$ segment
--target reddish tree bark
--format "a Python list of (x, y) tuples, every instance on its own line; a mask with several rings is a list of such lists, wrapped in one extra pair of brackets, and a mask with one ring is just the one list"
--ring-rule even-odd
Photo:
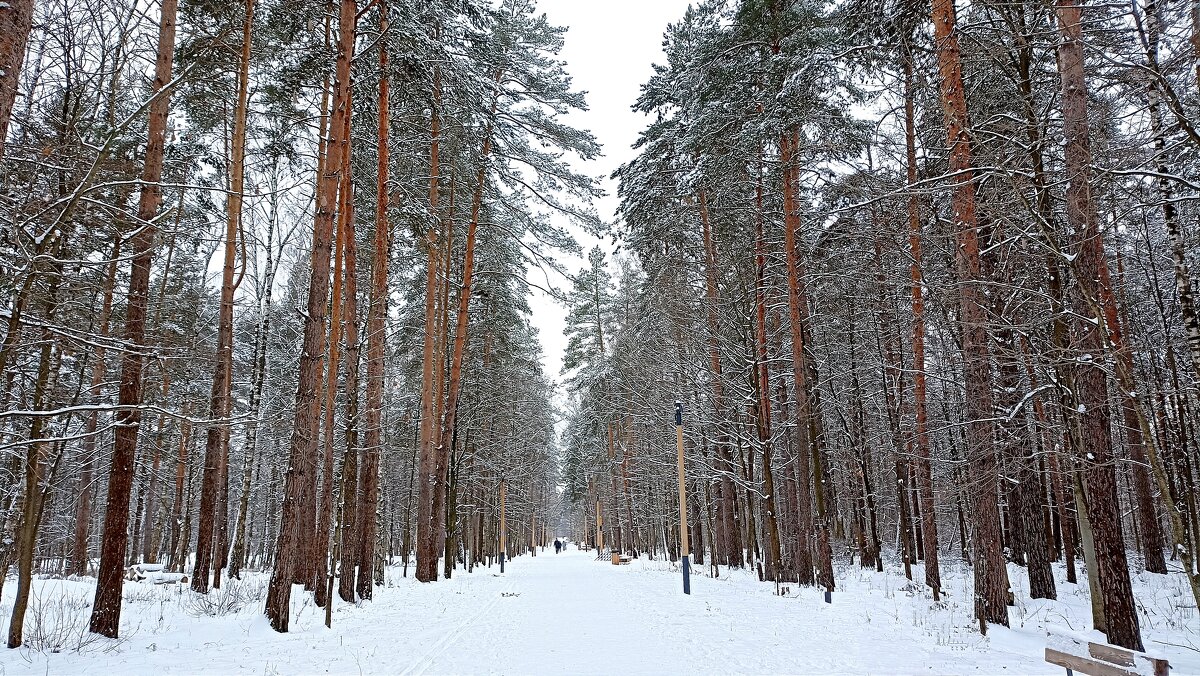
[(1008, 626), (1007, 603), (1009, 592), (1008, 578), (1001, 547), (1001, 525), (997, 499), (997, 472), (994, 439), (990, 363), (984, 301), (979, 284), (982, 280), (969, 131), (969, 120), (965, 97), (960, 50), (957, 36), (954, 0), (931, 0), (939, 70), (941, 77), (941, 97), (948, 137), (950, 171), (954, 185), (952, 204), (958, 247), (956, 257), (960, 287), (963, 363), (966, 394), (965, 411), (967, 420), (968, 462), (972, 484), (970, 493), (973, 502), (972, 517), (975, 550), (975, 614), (984, 633), (988, 622)]
[[(339, 595), (344, 602), (355, 601), (356, 564), (359, 551), (358, 541), (360, 534), (357, 521), (359, 434), (359, 367), (360, 357), (357, 302), (357, 252), (353, 196), (353, 185), (351, 180), (350, 145), (345, 156), (341, 199), (344, 216), (341, 223), (345, 249), (345, 283), (343, 296), (346, 346), (345, 413), (345, 451), (343, 459), (341, 517), (341, 533)], [(347, 123), (347, 136), (349, 145), (349, 127)]]
[(364, 458), (359, 485), (357, 510), (360, 526), (357, 594), (362, 599), (371, 599), (374, 585), (374, 552), (377, 535), (377, 514), (379, 498), (379, 471), (382, 446), (382, 419), (386, 342), (386, 322), (388, 311), (388, 281), (390, 249), (388, 213), (389, 199), (389, 106), (390, 84), (387, 43), (389, 26), (387, 0), (380, 0), (380, 42), (379, 67), (381, 74), (378, 98), (378, 156), (376, 210), (370, 303), (368, 312), (365, 432)]
[(431, 134), (430, 149), (429, 223), (425, 244), (428, 260), (426, 273), (424, 338), (422, 364), (422, 393), (419, 438), (418, 506), (416, 530), (416, 578), (424, 583), (437, 580), (437, 549), (429, 534), (434, 522), (434, 494), (437, 489), (438, 480), (435, 443), (436, 417), (435, 378), (440, 380), (441, 374), (435, 372), (436, 306), (438, 287), (438, 258), (437, 225), (439, 221), (440, 144), (441, 126), (440, 118), (441, 92), (440, 71), (435, 67), (433, 78), (433, 103), (431, 108), (430, 129)]
[(313, 590), (315, 603), (321, 607), (325, 607), (328, 590), (327, 579), (332, 563), (331, 553), (337, 544), (331, 531), (331, 521), (334, 515), (335, 473), (334, 447), (337, 394), (340, 382), (342, 328), (343, 324), (343, 295), (345, 235), (345, 215), (342, 192), (339, 186), (339, 211), (333, 245), (332, 296), (328, 344), (327, 371), (324, 396), (325, 400), (322, 429), (321, 454), (322, 462), (320, 496), (316, 522), (316, 536), (322, 551), (316, 562), (312, 579), (306, 586)]
[(240, 280), (235, 281), (235, 267), (241, 224), (244, 187), (246, 133), (252, 29), (254, 17), (254, 0), (246, 0), (238, 78), (238, 92), (232, 132), (229, 185), (230, 190), (226, 200), (226, 226), (215, 367), (211, 392), (210, 417), (214, 422), (208, 429), (206, 442), (198, 527), (197, 551), (191, 586), (194, 591), (204, 593), (208, 592), (210, 567), (213, 574), (213, 586), (219, 586), (222, 555), (214, 552), (220, 545), (218, 520), (224, 521), (226, 517), (222, 495), (227, 486), (226, 468), (228, 464), (230, 429), (227, 421), (231, 413), (234, 294)]
[[(913, 259), (910, 268), (913, 323), (912, 345), (913, 361), (913, 426), (912, 440), (915, 452), (915, 465), (919, 498), (921, 543), (925, 569), (925, 582), (931, 588), (934, 600), (939, 600), (941, 587), (937, 527), (934, 500), (929, 438), (927, 428), (927, 392), (925, 362), (925, 336), (924, 285), (922, 269), (922, 233), (918, 195), (914, 192), (908, 196), (907, 205), (910, 252)], [(911, 190), (918, 181), (913, 82), (913, 69), (911, 52), (907, 44), (904, 49), (903, 67), (905, 96), (904, 108), (906, 151), (906, 179)]]
[(265, 611), (275, 631), (286, 632), (289, 626), (292, 581), (304, 570), (305, 556), (317, 548), (315, 528), (305, 528), (304, 499), (306, 494), (315, 496), (315, 464), (318, 428), (321, 409), (320, 393), (324, 374), (325, 322), (330, 280), (330, 253), (338, 182), (343, 168), (345, 121), (350, 113), (350, 64), (354, 47), (357, 8), (355, 0), (340, 0), (339, 31), (333, 114), (330, 123), (330, 138), (317, 192), (317, 211), (312, 250), (311, 273), (295, 407), (295, 420), (290, 442), (289, 459), (285, 480), (285, 495), (277, 548), (277, 560), (268, 588)]
[(23, 63), (28, 39), (32, 26), (34, 6), (33, 0), (7, 0), (0, 9), (0, 159), (4, 156), (5, 142)]
[[(322, 585), (315, 579), (321, 558), (326, 555), (326, 544), (318, 535), (318, 483), (319, 471), (316, 454), (320, 430), (321, 404), (317, 403), (312, 432), (312, 455), (306, 456), (305, 460), (308, 477), (299, 487), (296, 529), (301, 535), (300, 548), (296, 565), (292, 567), (292, 580), (294, 584), (303, 584), (309, 592)], [(331, 104), (335, 110), (343, 99), (338, 99), (338, 72), (336, 66), (332, 83), (327, 73), (323, 83), (320, 128), (322, 135), (318, 142), (317, 173), (317, 199), (327, 199), (330, 220), (336, 222), (337, 200), (337, 187), (340, 181), (341, 155), (345, 153), (343, 128), (345, 118), (351, 114), (348, 83), (345, 104), (345, 116), (339, 117), (328, 108)], [(326, 0), (325, 44), (327, 48), (332, 44), (333, 36), (331, 19), (335, 0)], [(327, 364), (322, 364), (323, 368), (318, 370), (313, 385), (313, 400), (318, 403), (325, 381)], [(339, 8), (339, 25), (336, 44), (339, 56), (343, 38), (341, 12)], [(327, 242), (335, 237), (334, 226), (330, 226)], [(318, 205), (316, 221), (325, 218)], [(353, 36), (351, 36), (350, 58), (353, 59)], [(329, 174), (334, 174), (329, 183), (323, 183)], [(338, 155), (335, 163), (333, 155), (335, 145)], [(321, 350), (327, 349), (328, 343), (323, 343)], [(326, 278), (326, 292), (329, 283)], [(347, 72), (346, 83), (350, 76)]]
[[(470, 215), (465, 243), (461, 284), (459, 292), (454, 344), (449, 366), (449, 376), (444, 413), (436, 454), (436, 468), (437, 484), (433, 493), (432, 518), (426, 537), (430, 539), (425, 551), (435, 579), (438, 557), (444, 548), (446, 528), (446, 512), (447, 486), (450, 452), (456, 427), (458, 401), (461, 393), (462, 370), (468, 333), (469, 307), (474, 271), (475, 246), (484, 193), (486, 188), (487, 164), (493, 148), (493, 133), (503, 72), (498, 70), (494, 79), (495, 90), (483, 136), (483, 144), (480, 154)], [(421, 570), (421, 557), (418, 555), (418, 570)]]
[[(169, 546), (168, 564), (172, 570), (183, 570), (184, 557), (180, 552), (184, 538), (182, 526), (185, 496), (185, 485), (187, 476), (188, 456), (190, 445), (191, 424), (186, 419), (181, 423), (176, 468), (174, 497), (172, 503), (171, 518), (172, 534)], [(182, 414), (186, 417), (190, 411), (185, 403)]]
[(118, 637), (121, 608), (123, 574), (128, 538), (129, 507), (141, 413), (146, 313), (148, 304), (150, 273), (156, 229), (153, 224), (161, 203), (161, 182), (170, 94), (158, 95), (171, 80), (175, 47), (175, 28), (177, 0), (162, 0), (155, 72), (152, 89), (156, 96), (149, 109), (148, 140), (142, 176), (142, 186), (137, 214), (138, 228), (132, 239), (133, 258), (127, 300), (124, 339), (129, 348), (122, 358), (119, 403), (124, 408), (115, 415), (116, 429), (110, 469), (96, 593), (89, 624), (90, 631), (112, 638)]
[(1143, 650), (1126, 557), (1111, 444), (1107, 378), (1101, 357), (1105, 352), (1102, 298), (1108, 275), (1102, 237), (1099, 231), (1089, 174), (1092, 159), (1090, 146), (1081, 9), (1077, 0), (1056, 0), (1059, 36), (1058, 64), (1061, 81), (1067, 179), (1066, 214), (1074, 262), (1075, 283), (1073, 303), (1077, 314), (1097, 321), (1076, 321), (1073, 326), (1072, 345), (1079, 358), (1074, 361), (1072, 381), (1084, 456), (1079, 459), (1084, 466), (1088, 516), (1093, 534), (1099, 586), (1102, 596), (1106, 634), (1110, 643), (1134, 650)]
[[(698, 194), (699, 208), (705, 251), (705, 300), (708, 331), (707, 341), (711, 373), (712, 398), (716, 420), (724, 421), (727, 417), (720, 345), (718, 266), (715, 240), (710, 223), (706, 190), (701, 189)], [(718, 428), (716, 445), (717, 467), (721, 473), (718, 485), (717, 511), (719, 552), (713, 554), (714, 565), (720, 563), (734, 567), (741, 567), (745, 564), (736, 514), (735, 491), (732, 479), (733, 467), (728, 436), (723, 429)]]
[[(799, 169), (796, 156), (799, 140), (798, 132), (792, 129), (781, 136), (780, 154), (783, 171), (785, 255), (787, 261), (789, 310), (796, 408), (798, 497), (801, 537), (801, 558), (809, 558), (810, 564), (799, 569), (800, 584), (811, 584), (812, 560), (808, 552), (815, 554), (817, 575), (815, 581), (831, 592), (834, 588), (830, 534), (830, 521), (824, 493), (822, 446), (818, 409), (813, 389), (813, 368), (807, 352), (809, 309), (804, 267), (800, 243), (802, 222), (798, 194)], [(813, 501), (816, 506), (815, 520), (812, 509)]]
[(767, 344), (766, 249), (764, 222), (763, 190), (760, 152), (759, 170), (756, 183), (756, 204), (754, 256), (755, 260), (755, 387), (757, 396), (755, 410), (756, 425), (761, 449), (763, 470), (763, 485), (762, 508), (764, 512), (764, 528), (766, 537), (765, 576), (767, 580), (778, 581), (782, 565), (780, 534), (777, 516), (777, 501), (772, 463), (773, 447), (771, 424), (772, 415), (770, 389), (769, 356)]

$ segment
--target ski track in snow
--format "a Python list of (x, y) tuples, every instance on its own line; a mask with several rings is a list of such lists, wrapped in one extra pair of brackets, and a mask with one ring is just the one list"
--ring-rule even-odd
[(445, 654), (449, 645), (466, 634), (468, 629), (475, 625), (515, 588), (515, 583), (509, 583), (472, 615), (449, 631), (430, 648), (423, 656), (404, 671), (400, 672), (400, 676), (429, 673), (429, 669), (434, 665), (437, 659)]
[[(820, 590), (791, 586), (791, 596), (781, 597), (746, 571), (724, 572), (719, 580), (705, 576), (708, 566), (697, 567), (691, 596), (682, 595), (679, 569), (669, 562), (641, 560), (617, 567), (575, 549), (556, 555), (551, 549), (510, 561), (503, 576), (497, 567), (455, 571), (453, 579), (423, 585), (389, 567), (386, 586), (376, 588), (374, 602), (335, 605), (332, 631), (323, 627), (323, 613), (298, 589), (293, 595), (292, 632), (273, 633), (262, 614), (262, 600), (251, 601), (235, 613), (214, 617), (195, 612), (195, 597), (187, 590), (128, 583), (119, 643), (99, 641), (78, 652), (0, 651), (0, 674), (170, 675), (175, 674), (655, 674), (981, 674), (1060, 675), (1062, 670), (1043, 662), (1046, 623), (1078, 631), (1090, 629), (1086, 584), (1067, 585), (1058, 566), (1060, 601), (1029, 601), (1023, 571), (1010, 566), (1019, 604), (1011, 610), (1012, 629), (992, 626), (986, 639), (978, 634), (971, 616), (970, 570), (951, 566), (944, 571), (946, 601), (935, 606), (920, 584), (909, 584), (897, 570), (879, 573), (841, 564), (832, 606), (824, 604)], [(1200, 623), (1180, 575), (1169, 579), (1144, 573), (1134, 576), (1148, 652), (1171, 660), (1174, 675), (1200, 674), (1200, 651), (1163, 645), (1200, 646)], [(27, 629), (41, 611), (44, 626), (86, 627), (94, 581), (38, 580)], [(4, 599), (0, 618), (8, 618), (12, 600)], [(262, 588), (266, 578), (260, 575), (245, 584)], [(914, 565), (914, 577), (920, 581), (923, 571)]]

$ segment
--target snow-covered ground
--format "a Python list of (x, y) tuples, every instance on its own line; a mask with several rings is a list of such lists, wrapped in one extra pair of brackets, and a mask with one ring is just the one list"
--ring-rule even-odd
[[(392, 569), (372, 604), (335, 606), (332, 631), (323, 626), (323, 612), (297, 592), (291, 634), (275, 634), (261, 614), (265, 577), (253, 578), (203, 599), (184, 589), (128, 583), (119, 642), (98, 639), (85, 631), (94, 585), (88, 581), (43, 580), (36, 583), (36, 599), (25, 627), (39, 633), (24, 650), (0, 651), (1, 674), (328, 674), (505, 673), (616, 674), (698, 673), (901, 674), (1063, 674), (1043, 661), (1046, 624), (1082, 631), (1090, 629), (1086, 587), (1059, 583), (1060, 601), (1021, 603), (1012, 610), (1012, 629), (993, 627), (985, 639), (972, 626), (968, 571), (947, 571), (947, 601), (935, 606), (923, 590), (897, 574), (841, 568), (832, 606), (824, 603), (818, 590), (793, 588), (786, 598), (745, 572), (718, 579), (694, 575), (692, 597), (683, 596), (678, 570), (669, 563), (642, 560), (619, 568), (576, 549), (557, 556), (552, 550), (511, 561), (502, 577), (496, 568), (456, 573), (453, 580), (422, 585)], [(1171, 661), (1174, 674), (1200, 674), (1200, 620), (1181, 579), (1142, 574), (1135, 578), (1147, 651)], [(11, 579), (0, 612), (5, 621), (11, 612)], [(1013, 569), (1016, 585), (1025, 585), (1020, 571)]]

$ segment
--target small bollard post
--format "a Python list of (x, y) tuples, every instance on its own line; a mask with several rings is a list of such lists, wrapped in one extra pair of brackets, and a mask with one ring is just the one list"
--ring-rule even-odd
[(675, 403), (675, 419), (677, 443), (677, 462), (678, 484), (680, 515), (681, 520), (680, 525), (681, 566), (683, 578), (683, 590), (686, 595), (690, 595), (690, 566), (689, 557), (690, 553), (687, 512), (685, 463), (682, 421), (683, 409), (683, 402), (678, 400)]
[(502, 480), (500, 486), (500, 544), (499, 561), (501, 574), (505, 573), (506, 547), (506, 481)]

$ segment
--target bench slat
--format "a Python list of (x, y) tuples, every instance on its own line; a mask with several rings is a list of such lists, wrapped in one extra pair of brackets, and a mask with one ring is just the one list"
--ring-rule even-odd
[(1131, 667), (1135, 667), (1134, 654), (1131, 652), (1121, 648), (1108, 645), (1089, 642), (1088, 647), (1089, 652), (1092, 657), (1103, 661), (1122, 666)]
[(1137, 672), (1083, 657), (1061, 652), (1052, 648), (1045, 648), (1045, 658), (1046, 662), (1092, 676), (1140, 676)]
[[(1170, 666), (1168, 660), (1153, 657), (1143, 652), (1133, 651), (1122, 647), (1089, 641), (1086, 637), (1054, 627), (1048, 627), (1047, 661), (1074, 670), (1078, 670), (1086, 674), (1109, 674), (1141, 676), (1148, 674), (1155, 676), (1169, 676)], [(1064, 654), (1081, 667), (1062, 663)], [(1058, 662), (1051, 659), (1051, 654), (1057, 656)]]

